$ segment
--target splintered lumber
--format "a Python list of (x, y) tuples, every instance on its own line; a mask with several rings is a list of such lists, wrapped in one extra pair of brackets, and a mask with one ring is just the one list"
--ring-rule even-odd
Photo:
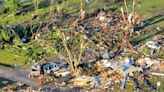
[(152, 75), (160, 76), (164, 76), (164, 74), (160, 73), (158, 73), (152, 72)]

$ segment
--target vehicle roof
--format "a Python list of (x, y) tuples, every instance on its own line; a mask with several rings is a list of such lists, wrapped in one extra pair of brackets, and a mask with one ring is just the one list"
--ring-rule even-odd
[(44, 67), (48, 67), (53, 66), (51, 63), (47, 63), (49, 64), (44, 65)]
[(40, 64), (36, 63), (31, 66), (40, 66)]

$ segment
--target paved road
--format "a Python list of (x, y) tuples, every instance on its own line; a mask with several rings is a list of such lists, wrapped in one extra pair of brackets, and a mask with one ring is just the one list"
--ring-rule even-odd
[[(33, 79), (28, 78), (28, 74), (26, 72), (20, 71), (15, 71), (9, 70), (5, 68), (0, 68), (0, 77), (2, 77), (10, 80), (19, 82), (20, 83), (25, 84), (34, 88), (34, 89), (38, 89), (39, 87), (38, 81)], [(45, 91), (43, 92), (47, 91), (45, 92), (85, 92), (83, 91), (78, 88), (65, 88), (59, 89), (61, 88), (56, 88), (55, 86), (51, 84), (47, 84), (44, 88)]]
[(38, 88), (39, 86), (37, 80), (35, 80), (28, 78), (28, 74), (24, 72), (18, 71), (14, 71), (8, 70), (4, 68), (5, 69), (1, 68), (0, 69), (0, 77), (3, 77), (10, 80), (19, 82), (20, 83), (25, 84), (29, 86), (32, 86), (34, 88)]

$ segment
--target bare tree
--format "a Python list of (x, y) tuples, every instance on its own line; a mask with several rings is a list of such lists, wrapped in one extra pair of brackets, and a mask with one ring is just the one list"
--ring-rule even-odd
[(50, 0), (50, 14), (51, 14), (55, 7), (54, 8), (55, 2), (55, 0)]
[(83, 19), (84, 19), (85, 15), (85, 11), (83, 9), (83, 0), (80, 0), (80, 18)]
[(63, 45), (66, 52), (66, 57), (65, 55), (67, 63), (70, 65), (70, 68), (72, 72), (73, 72), (75, 76), (79, 76), (80, 74), (80, 70), (79, 72), (78, 66), (80, 63), (82, 55), (85, 49), (89, 42), (86, 42), (86, 44), (83, 38), (80, 38), (80, 40), (78, 46), (79, 47), (78, 50), (70, 50), (67, 44), (66, 34), (65, 36), (64, 32), (59, 31), (61, 32), (60, 33), (61, 37), (60, 37), (62, 40)]
[(39, 8), (39, 6), (40, 0), (33, 0), (34, 8), (35, 8), (35, 12), (36, 14)]
[(129, 42), (128, 37), (130, 32), (129, 31), (135, 27), (133, 26), (135, 26), (141, 23), (140, 17), (136, 14), (134, 13), (134, 9), (136, 0), (133, 0), (133, 8), (132, 13), (129, 14), (128, 11), (127, 3), (126, 0), (124, 0), (124, 2), (127, 14), (126, 14), (128, 18), (127, 20), (125, 17), (125, 16), (123, 8), (121, 8), (122, 15), (124, 22), (124, 24), (122, 36), (122, 41), (121, 48), (124, 49), (124, 48), (128, 48), (136, 53), (137, 53), (136, 49), (135, 51), (131, 43)]

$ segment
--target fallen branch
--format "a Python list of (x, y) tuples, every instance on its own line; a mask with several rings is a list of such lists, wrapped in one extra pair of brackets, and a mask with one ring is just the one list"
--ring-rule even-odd
[(164, 74), (160, 73), (151, 72), (153, 73), (150, 74), (158, 76), (164, 76)]

